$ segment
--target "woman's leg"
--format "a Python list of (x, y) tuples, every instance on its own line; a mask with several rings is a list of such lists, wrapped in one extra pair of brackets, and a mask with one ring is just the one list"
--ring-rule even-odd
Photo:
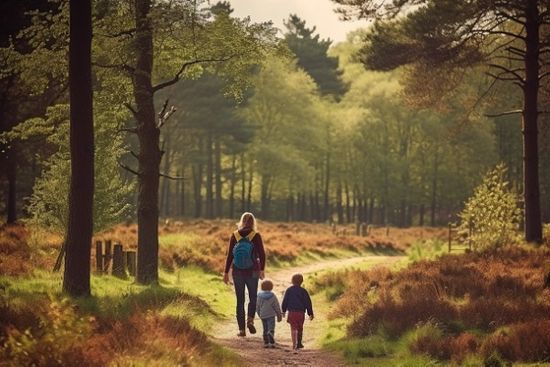
[(238, 326), (240, 331), (245, 331), (245, 312), (244, 308), (245, 298), (245, 278), (241, 277), (233, 277), (236, 299), (236, 315)]
[(255, 329), (253, 325), (256, 311), (257, 293), (259, 277), (253, 276), (244, 278), (248, 292), (249, 298), (247, 318), (247, 324), (249, 328), (251, 333), (255, 333)]

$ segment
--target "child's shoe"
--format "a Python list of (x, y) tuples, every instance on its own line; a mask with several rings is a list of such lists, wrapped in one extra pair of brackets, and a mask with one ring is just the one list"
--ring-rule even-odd
[(264, 346), (264, 348), (271, 348), (271, 345), (267, 343), (265, 343)]
[(245, 337), (246, 335), (246, 334), (245, 330), (240, 330), (238, 334), (236, 335), (239, 337)]
[(302, 335), (303, 335), (301, 331), (298, 331), (297, 336), (297, 342), (296, 349), (303, 349), (304, 347), (302, 343)]

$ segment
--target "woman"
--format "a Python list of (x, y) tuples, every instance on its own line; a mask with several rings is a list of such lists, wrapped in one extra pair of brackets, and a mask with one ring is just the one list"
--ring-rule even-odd
[(256, 310), (257, 291), (259, 278), (264, 279), (265, 257), (264, 247), (261, 236), (257, 231), (255, 216), (251, 213), (245, 211), (242, 215), (236, 231), (231, 236), (226, 261), (224, 276), (224, 283), (229, 284), (229, 271), (232, 267), (232, 274), (237, 303), (236, 308), (236, 316), (239, 329), (238, 336), (242, 337), (246, 336), (245, 325), (245, 311), (244, 307), (245, 299), (245, 286), (248, 290), (249, 299), (246, 326), (251, 334), (255, 334), (254, 317)]

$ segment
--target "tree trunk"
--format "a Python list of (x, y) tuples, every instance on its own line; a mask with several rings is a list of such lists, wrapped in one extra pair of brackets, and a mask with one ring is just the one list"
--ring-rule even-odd
[[(342, 202), (342, 186), (340, 181), (339, 180), (337, 185), (336, 192), (336, 204), (337, 218), (338, 224), (343, 224), (344, 220), (344, 216)], [(349, 215), (349, 200), (348, 203), (348, 217)]]
[(261, 214), (264, 219), (267, 219), (269, 215), (269, 203), (268, 192), (270, 181), (271, 179), (269, 175), (263, 174), (261, 176), (261, 185), (260, 189), (261, 193), (260, 201), (261, 209)]
[(251, 157), (249, 164), (249, 179), (248, 183), (247, 202), (246, 209), (247, 211), (251, 211), (252, 199), (253, 177), (253, 158)]
[(8, 183), (7, 208), (7, 223), (12, 224), (16, 222), (17, 218), (16, 188), (17, 166), (17, 151), (15, 146), (11, 146), (8, 152), (7, 157), (7, 175)]
[(246, 178), (245, 161), (245, 157), (244, 153), (241, 153), (240, 159), (241, 175), (241, 213), (244, 213), (246, 208)]
[(526, 47), (525, 62), (525, 74), (523, 120), (523, 144), (524, 166), (524, 202), (525, 220), (524, 227), (526, 242), (542, 243), (542, 229), (540, 203), (539, 180), (538, 135), (538, 113), (539, 69), (539, 19), (538, 0), (527, 0), (525, 25), (526, 33), (525, 43)]
[(439, 150), (437, 147), (434, 158), (432, 178), (432, 182), (431, 203), (431, 210), (430, 224), (433, 228), (436, 223), (437, 196), (438, 169), (439, 163), (438, 158), (439, 154)]
[(70, 93), (70, 141), (71, 163), (71, 177), (69, 197), (69, 219), (67, 228), (65, 266), (63, 282), (63, 290), (73, 296), (84, 296), (90, 294), (90, 267), (91, 241), (93, 233), (94, 158), (93, 101), (91, 70), (91, 49), (92, 33), (91, 0), (71, 0), (70, 5), (69, 83)]
[(156, 119), (151, 78), (153, 65), (153, 32), (150, 13), (151, 5), (151, 0), (135, 0), (135, 18), (136, 24), (135, 39), (136, 65), (133, 80), (136, 109), (135, 117), (137, 124), (137, 132), (139, 143), (138, 210), (138, 243), (137, 282), (143, 284), (158, 284), (158, 226), (159, 212), (158, 208), (159, 170), (162, 154), (159, 148), (160, 131), (156, 123)]
[(202, 196), (201, 192), (202, 188), (202, 180), (203, 182), (202, 173), (203, 169), (202, 164), (199, 163), (192, 166), (193, 182), (193, 186), (194, 202), (195, 206), (194, 215), (197, 218), (201, 217), (202, 213)]
[(236, 168), (236, 157), (235, 153), (232, 157), (231, 168), (231, 180), (230, 184), (229, 203), (229, 218), (233, 218), (234, 214), (235, 204), (235, 188), (237, 179)]
[[(169, 179), (163, 176), (160, 197), (160, 205), (159, 210), (162, 216), (166, 217), (169, 216), (170, 206), (169, 194), (170, 184)], [(164, 141), (165, 149), (162, 154), (164, 160), (163, 171), (164, 174), (169, 174), (170, 164), (170, 133), (167, 133)]]
[(295, 220), (294, 207), (295, 207), (294, 202), (294, 195), (290, 192), (287, 201), (287, 221), (290, 222), (294, 220)]
[(186, 202), (185, 198), (186, 192), (186, 186), (185, 182), (186, 178), (185, 172), (185, 168), (183, 168), (181, 172), (181, 176), (182, 178), (180, 184), (180, 203), (179, 216), (184, 217), (185, 215), (185, 210)]
[(206, 148), (207, 161), (206, 174), (206, 217), (210, 219), (214, 217), (214, 204), (213, 181), (213, 172), (214, 168), (212, 143), (212, 134), (209, 130), (207, 137)]
[[(324, 192), (324, 197), (323, 220), (327, 220), (329, 217), (330, 212), (329, 207), (330, 203), (329, 200), (330, 178), (331, 178), (330, 173), (331, 175), (330, 166), (331, 156), (330, 151), (327, 151), (326, 161), (325, 174), (325, 180), (324, 185), (325, 183)], [(330, 144), (330, 140), (329, 138), (329, 142)]]
[(219, 218), (223, 217), (223, 207), (222, 184), (222, 178), (221, 155), (221, 145), (219, 137), (216, 137), (214, 144), (215, 171), (215, 188), (216, 192), (215, 199), (215, 217)]
[[(351, 204), (351, 200), (349, 188), (347, 181), (345, 181), (344, 190), (345, 194), (346, 216), (346, 222), (349, 223), (351, 222), (352, 213)], [(342, 191), (341, 184), (339, 189), (340, 193), (340, 197), (341, 195), (341, 189)], [(341, 198), (340, 201), (341, 203)], [(340, 219), (339, 222), (340, 224)]]

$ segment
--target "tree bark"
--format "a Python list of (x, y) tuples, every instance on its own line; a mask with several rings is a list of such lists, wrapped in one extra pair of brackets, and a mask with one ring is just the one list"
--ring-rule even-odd
[(527, 0), (526, 6), (525, 23), (526, 34), (525, 43), (526, 47), (525, 62), (525, 84), (523, 88), (524, 95), (523, 124), (522, 128), (523, 136), (524, 175), (524, 201), (525, 219), (524, 228), (526, 242), (542, 243), (542, 229), (540, 203), (539, 178), (538, 137), (538, 113), (539, 69), (539, 13), (537, 0)]
[(235, 208), (235, 188), (237, 179), (236, 168), (236, 156), (235, 153), (232, 157), (231, 166), (231, 181), (230, 185), (229, 202), (229, 217), (233, 219)]
[(136, 24), (135, 39), (136, 63), (135, 72), (133, 76), (134, 96), (136, 107), (135, 117), (137, 124), (137, 132), (140, 148), (139, 154), (138, 197), (138, 245), (137, 282), (143, 284), (158, 284), (158, 224), (159, 212), (158, 208), (159, 170), (162, 154), (159, 148), (160, 131), (156, 123), (156, 119), (151, 78), (153, 65), (153, 32), (150, 14), (151, 0), (135, 0), (135, 20)]
[(206, 217), (210, 219), (214, 217), (214, 204), (213, 181), (214, 181), (213, 176), (214, 167), (213, 156), (213, 151), (212, 147), (213, 143), (212, 138), (212, 134), (209, 130), (207, 137), (206, 148), (207, 159), (206, 176)]
[(249, 211), (251, 210), (252, 200), (253, 177), (253, 159), (251, 156), (249, 164), (249, 177), (248, 186), (247, 199), (246, 210)]
[[(159, 209), (161, 216), (165, 217), (169, 216), (170, 210), (170, 183), (168, 178), (164, 177), (163, 176), (160, 197), (160, 205)], [(162, 153), (162, 158), (164, 159), (163, 172), (168, 175), (170, 167), (170, 135), (169, 131), (166, 135), (164, 142), (164, 149), (165, 149)]]
[(271, 178), (269, 175), (263, 174), (261, 176), (261, 185), (260, 189), (261, 193), (260, 201), (261, 209), (261, 214), (264, 219), (267, 219), (269, 216), (269, 200), (268, 191)]
[(246, 208), (246, 178), (245, 161), (245, 157), (244, 153), (241, 153), (240, 159), (241, 175), (241, 213), (244, 213)]
[(8, 152), (7, 157), (7, 177), (8, 181), (7, 208), (7, 223), (12, 224), (16, 222), (17, 218), (17, 204), (16, 200), (17, 186), (17, 150), (15, 146), (11, 146)]
[(223, 217), (223, 207), (222, 184), (222, 178), (221, 155), (221, 147), (220, 138), (216, 137), (214, 144), (215, 171), (215, 188), (216, 192), (215, 199), (215, 217), (219, 218)]
[(69, 82), (70, 92), (70, 141), (71, 163), (71, 177), (69, 197), (69, 219), (67, 228), (65, 266), (63, 282), (63, 290), (72, 296), (85, 296), (90, 294), (90, 267), (91, 241), (93, 233), (94, 158), (93, 101), (91, 70), (91, 52), (92, 30), (91, 0), (70, 0)]
[(193, 182), (193, 186), (194, 202), (195, 206), (194, 211), (194, 216), (197, 218), (201, 217), (202, 213), (202, 197), (201, 193), (202, 185), (202, 170), (203, 172), (202, 164), (198, 163), (198, 164), (192, 166)]
[(436, 224), (436, 220), (437, 198), (437, 183), (438, 179), (439, 155), (439, 150), (437, 147), (434, 158), (432, 177), (431, 203), (431, 209), (430, 224), (433, 228)]
[[(342, 203), (342, 186), (340, 181), (338, 181), (336, 189), (336, 204), (337, 218), (338, 224), (343, 224), (344, 220), (344, 213)], [(348, 213), (346, 217), (348, 220), (349, 218), (349, 200), (347, 201), (348, 205)], [(347, 184), (346, 187), (347, 189)]]

